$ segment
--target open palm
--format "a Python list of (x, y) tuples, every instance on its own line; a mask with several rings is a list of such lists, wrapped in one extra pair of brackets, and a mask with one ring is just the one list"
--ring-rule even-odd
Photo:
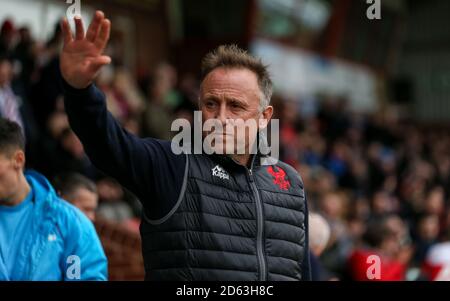
[(87, 32), (85, 33), (81, 17), (75, 17), (75, 26), (76, 28), (75, 37), (73, 37), (67, 18), (62, 21), (62, 30), (64, 38), (64, 46), (60, 58), (60, 66), (62, 75), (66, 82), (73, 87), (79, 89), (85, 88), (91, 84), (99, 72), (102, 66), (110, 63), (112, 58), (102, 55), (109, 39), (111, 23), (108, 19), (105, 19), (103, 12), (97, 10)]

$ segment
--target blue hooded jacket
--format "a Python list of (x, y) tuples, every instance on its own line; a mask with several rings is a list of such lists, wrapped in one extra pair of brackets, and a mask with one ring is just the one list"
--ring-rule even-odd
[(11, 276), (0, 266), (0, 280), (48, 281), (91, 280), (107, 280), (107, 260), (99, 239), (92, 223), (78, 208), (59, 198), (51, 185), (45, 177), (36, 172), (29, 171), (24, 174), (34, 192), (34, 204), (31, 231), (24, 237), (18, 258), (15, 258), (16, 265)]

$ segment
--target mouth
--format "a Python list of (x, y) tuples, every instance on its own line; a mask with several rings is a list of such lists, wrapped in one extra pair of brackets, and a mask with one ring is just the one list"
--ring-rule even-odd
[(227, 133), (219, 132), (221, 133), (217, 132), (210, 132), (209, 135), (220, 136), (235, 136), (231, 133)]

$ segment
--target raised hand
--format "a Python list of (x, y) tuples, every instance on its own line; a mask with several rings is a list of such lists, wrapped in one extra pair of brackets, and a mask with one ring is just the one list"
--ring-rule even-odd
[(62, 75), (66, 82), (74, 88), (81, 89), (88, 87), (92, 83), (99, 72), (102, 66), (109, 64), (111, 61), (111, 57), (102, 55), (109, 39), (111, 24), (109, 20), (105, 18), (103, 12), (97, 10), (85, 36), (83, 24), (81, 17), (74, 17), (76, 30), (74, 38), (73, 36), (68, 21), (66, 18), (61, 23), (64, 40), (64, 46), (60, 56), (60, 67)]

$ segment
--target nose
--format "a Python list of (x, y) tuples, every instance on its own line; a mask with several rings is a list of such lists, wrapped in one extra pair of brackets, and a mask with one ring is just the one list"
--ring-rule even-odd
[(220, 122), (223, 125), (221, 126), (225, 126), (227, 123), (228, 117), (227, 108), (225, 103), (221, 103), (218, 113), (218, 115), (216, 117)]

